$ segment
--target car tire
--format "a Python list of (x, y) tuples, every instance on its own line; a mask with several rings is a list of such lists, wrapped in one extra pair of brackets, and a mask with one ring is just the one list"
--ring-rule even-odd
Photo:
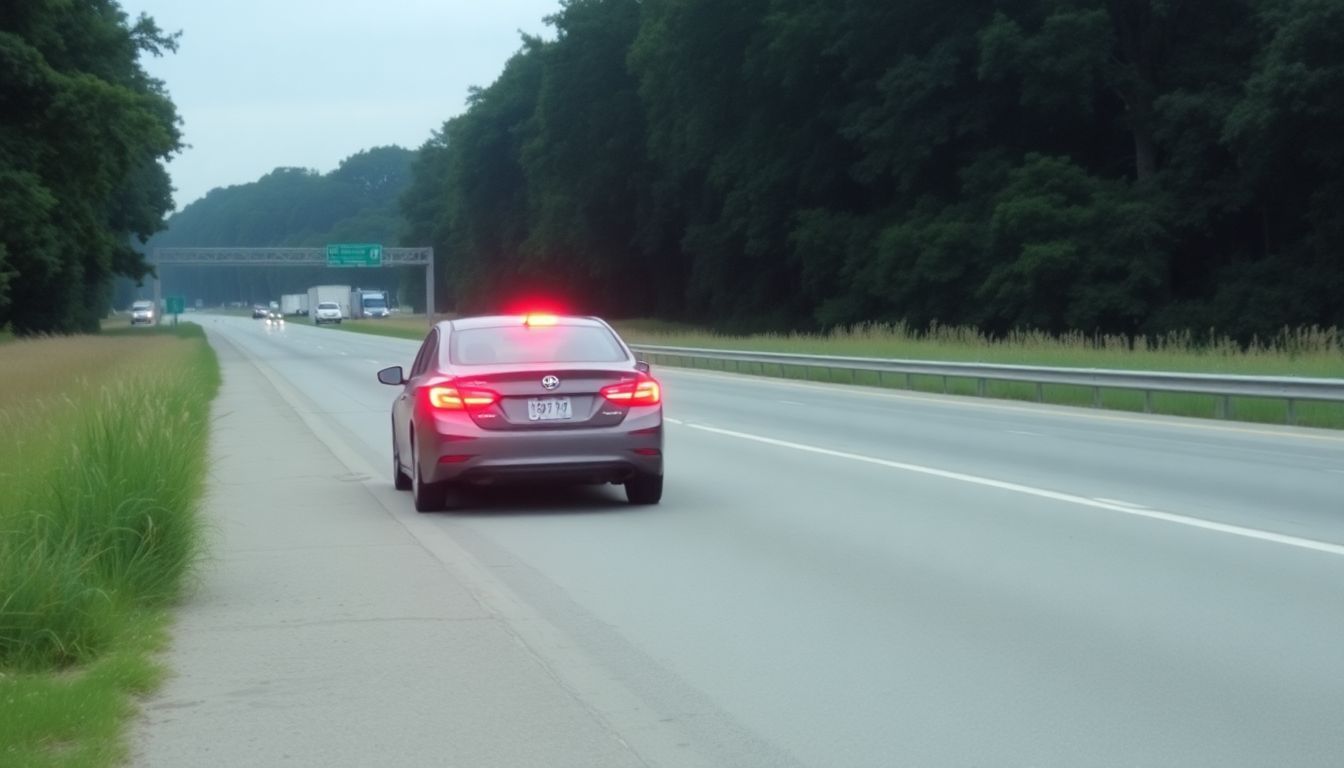
[(430, 483), (423, 480), (419, 463), (415, 448), (414, 434), (412, 433), (411, 441), (412, 447), (412, 492), (414, 504), (417, 512), (424, 513), (441, 511), (445, 508), (446, 498), (446, 483)]
[(413, 479), (402, 470), (397, 450), (395, 444), (395, 431), (394, 433), (394, 445), (393, 470), (394, 486), (396, 490), (401, 491), (411, 490), (413, 485)]
[(334, 322), (339, 325), (342, 321), (339, 319), (338, 319)]
[(660, 503), (663, 490), (663, 475), (655, 475), (639, 474), (625, 481), (624, 486), (629, 503), (637, 505), (651, 505)]

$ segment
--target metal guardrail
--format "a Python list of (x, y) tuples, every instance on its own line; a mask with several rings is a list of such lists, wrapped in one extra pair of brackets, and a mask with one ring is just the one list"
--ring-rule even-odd
[(940, 377), (946, 393), (948, 379), (968, 379), (976, 381), (976, 394), (984, 397), (988, 380), (1034, 384), (1036, 401), (1043, 402), (1045, 385), (1063, 385), (1092, 388), (1094, 406), (1102, 407), (1102, 389), (1143, 391), (1145, 412), (1152, 412), (1152, 393), (1161, 392), (1215, 396), (1217, 418), (1227, 418), (1230, 414), (1229, 398), (1238, 397), (1277, 399), (1287, 401), (1287, 423), (1295, 424), (1297, 401), (1319, 401), (1344, 403), (1344, 379), (1228, 375), (1073, 368), (814, 355), (632, 344), (631, 349), (652, 363), (672, 358), (681, 361), (716, 360), (734, 364), (734, 370), (767, 374), (766, 365), (793, 368), (828, 370), (832, 379), (836, 370), (849, 371), (853, 383), (856, 371), (876, 372), (882, 385), (887, 374), (904, 376), (903, 388), (911, 389), (911, 376)]

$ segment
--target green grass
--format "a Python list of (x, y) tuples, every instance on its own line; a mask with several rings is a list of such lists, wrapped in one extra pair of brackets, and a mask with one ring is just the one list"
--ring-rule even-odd
[[(379, 336), (407, 339), (419, 341), (424, 339), (431, 325), (424, 314), (400, 314), (395, 316), (381, 319), (344, 319), (341, 324), (324, 324), (318, 328), (342, 330)], [(454, 315), (436, 315), (436, 321), (450, 319)], [(312, 325), (311, 318), (305, 318), (300, 321)]]
[(1201, 339), (1191, 334), (1172, 334), (1156, 340), (1139, 340), (1137, 345), (1124, 336), (1090, 337), (1079, 333), (1056, 338), (1043, 333), (1020, 332), (1003, 339), (990, 339), (972, 328), (937, 327), (924, 334), (902, 326), (863, 325), (826, 334), (768, 334), (748, 336), (722, 335), (684, 327), (629, 321), (615, 324), (630, 343), (812, 354), (987, 363), (1257, 375), (1344, 377), (1344, 334), (1335, 329), (1304, 328), (1284, 331), (1274, 339), (1258, 340), (1247, 349), (1225, 338)]
[[(1161, 339), (1132, 341), (1121, 337), (1092, 338), (1077, 334), (1059, 338), (1037, 333), (1020, 333), (994, 341), (970, 328), (936, 328), (920, 334), (901, 326), (861, 326), (824, 335), (786, 334), (743, 336), (720, 335), (686, 327), (647, 321), (628, 321), (616, 325), (629, 342), (639, 344), (881, 358), (1183, 372), (1344, 378), (1344, 335), (1334, 329), (1287, 329), (1274, 339), (1259, 340), (1245, 348), (1226, 339), (1199, 340), (1188, 334), (1173, 334)], [(889, 375), (785, 366), (743, 367), (712, 361), (657, 357), (656, 362), (826, 382), (849, 383), (976, 396), (978, 383), (970, 379)], [(1209, 396), (1157, 393), (1146, 399), (1140, 391), (1101, 390), (1099, 404), (1092, 388), (1044, 386), (1039, 393), (1040, 402), (1128, 411), (1211, 418), (1218, 415), (1219, 400)], [(1290, 418), (1285, 400), (1233, 398), (1226, 404), (1227, 417), (1250, 422), (1283, 423)], [(1297, 424), (1344, 429), (1344, 405), (1302, 402), (1294, 405)], [(984, 396), (1035, 402), (1039, 398), (1034, 385), (987, 381)]]
[(161, 644), (166, 611), (179, 596), (203, 540), (198, 507), (205, 475), (209, 404), (219, 384), (219, 368), (199, 326), (184, 324), (176, 328), (118, 328), (101, 335), (15, 341), (0, 350), (0, 472), (0, 612), (0, 746), (0, 764), (108, 766), (126, 755), (120, 732), (133, 710), (134, 696), (151, 688), (159, 673), (149, 654)]

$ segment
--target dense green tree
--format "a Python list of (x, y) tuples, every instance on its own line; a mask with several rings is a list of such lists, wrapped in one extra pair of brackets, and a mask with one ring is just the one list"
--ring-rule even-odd
[(109, 304), (111, 279), (118, 274), (141, 279), (149, 268), (131, 241), (143, 241), (163, 226), (163, 215), (172, 208), (171, 189), (162, 162), (179, 149), (178, 119), (162, 83), (147, 76), (138, 61), (141, 53), (156, 55), (175, 49), (175, 36), (163, 34), (146, 15), (132, 22), (113, 0), (40, 1), (0, 5), (0, 223), (0, 327), (7, 324), (19, 333), (95, 331)]
[(1344, 5), (1335, 0), (928, 0), (567, 0), (553, 19), (554, 40), (528, 39), (497, 82), (484, 89), (423, 149), (403, 209), (411, 229), (438, 245), (454, 300), (464, 309), (491, 307), (514, 290), (548, 285), (594, 311), (688, 318), (736, 329), (827, 327), (870, 320), (977, 324), (994, 334), (1017, 328), (1145, 333), (1213, 326), (1246, 337), (1288, 324), (1344, 323)]

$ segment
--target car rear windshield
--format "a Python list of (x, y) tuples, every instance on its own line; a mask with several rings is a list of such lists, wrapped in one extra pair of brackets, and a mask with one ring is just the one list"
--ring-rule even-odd
[(459, 365), (554, 363), (603, 363), (624, 361), (628, 359), (626, 352), (612, 333), (604, 327), (571, 325), (563, 325), (529, 327), (521, 325), (466, 329), (456, 331), (451, 335), (450, 356), (452, 363)]
[(328, 302), (318, 303), (318, 309), (339, 309), (339, 305), (335, 303)]
[(148, 309), (152, 308), (152, 302), (144, 301), (138, 301), (132, 304), (132, 309)]

